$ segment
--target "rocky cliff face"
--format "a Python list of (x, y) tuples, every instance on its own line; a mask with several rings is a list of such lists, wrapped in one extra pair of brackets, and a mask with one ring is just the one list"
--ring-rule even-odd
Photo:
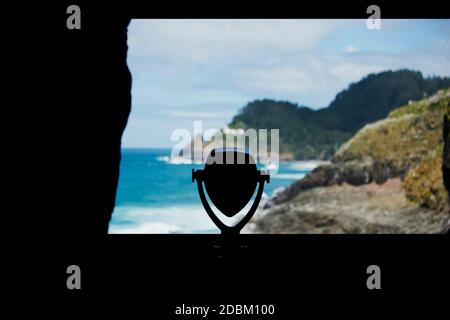
[[(444, 116), (444, 124), (443, 129), (444, 149), (442, 165), (442, 169), (444, 184), (446, 188), (448, 197), (448, 207), (450, 207), (450, 104), (447, 107), (446, 113)], [(445, 224), (443, 231), (448, 234), (450, 233), (450, 217)], [(447, 209), (450, 211), (450, 208)]]
[[(443, 164), (442, 166), (444, 182), (447, 191), (450, 191), (450, 105), (444, 116), (443, 134), (444, 144)], [(449, 197), (449, 202), (450, 200), (450, 192), (448, 193)]]
[[(450, 88), (439, 92), (429, 98), (414, 102), (395, 110), (385, 119), (366, 126), (361, 130), (336, 153), (330, 165), (319, 167), (303, 179), (296, 182), (268, 202), (265, 206), (266, 214), (254, 226), (254, 232), (330, 232), (396, 232), (420, 232), (439, 232), (442, 228), (443, 220), (448, 216), (448, 194), (444, 186), (449, 187), (448, 107), (450, 102)], [(338, 227), (349, 221), (355, 221), (351, 227)], [(385, 208), (383, 202), (390, 203), (389, 208)], [(382, 219), (386, 215), (391, 216), (390, 220)], [(310, 225), (303, 226), (305, 221), (310, 221)], [(384, 194), (384, 190), (389, 190), (388, 195)], [(323, 225), (324, 218), (327, 224)]]

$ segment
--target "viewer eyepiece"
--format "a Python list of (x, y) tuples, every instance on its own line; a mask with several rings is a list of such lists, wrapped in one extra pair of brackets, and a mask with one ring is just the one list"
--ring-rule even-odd
[[(264, 187), (264, 182), (269, 183), (270, 179), (268, 172), (263, 172), (257, 169), (256, 163), (253, 157), (250, 153), (236, 148), (218, 148), (212, 150), (207, 159), (204, 170), (192, 170), (192, 182), (197, 181), (198, 192), (203, 205), (207, 213), (219, 229), (224, 233), (234, 233), (238, 234), (243, 227), (247, 224), (256, 211), (261, 199)], [(219, 211), (228, 217), (233, 217), (243, 209), (248, 203), (257, 189), (255, 200), (253, 204), (249, 210), (239, 222), (233, 226), (229, 226), (223, 223), (216, 215), (211, 208), (206, 198), (204, 190), (205, 188), (211, 201)]]

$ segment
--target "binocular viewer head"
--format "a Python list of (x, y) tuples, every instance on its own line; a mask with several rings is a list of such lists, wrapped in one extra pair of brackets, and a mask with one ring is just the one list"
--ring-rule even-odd
[[(207, 159), (203, 170), (193, 170), (192, 180), (197, 182), (200, 196), (203, 206), (212, 219), (221, 230), (225, 228), (242, 228), (254, 214), (261, 198), (264, 182), (269, 182), (269, 174), (258, 170), (255, 160), (250, 153), (240, 149), (234, 148), (220, 148), (212, 150)], [(249, 202), (254, 194), (258, 184), (260, 185), (256, 197), (255, 202), (247, 215), (234, 227), (229, 227), (217, 222), (218, 219), (212, 211), (204, 195), (202, 184), (203, 184), (211, 201), (219, 211), (228, 217), (233, 217), (243, 209)], [(213, 214), (215, 218), (211, 217)]]

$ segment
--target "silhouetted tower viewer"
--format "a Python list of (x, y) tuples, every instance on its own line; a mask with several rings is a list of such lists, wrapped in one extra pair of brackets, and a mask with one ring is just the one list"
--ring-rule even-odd
[[(245, 151), (235, 148), (217, 148), (212, 150), (206, 161), (204, 170), (192, 170), (192, 182), (197, 181), (198, 191), (203, 205), (210, 218), (221, 231), (226, 244), (238, 243), (238, 236), (241, 230), (248, 222), (252, 217), (256, 211), (262, 196), (265, 182), (269, 183), (270, 179), (268, 172), (264, 172), (257, 169), (256, 163), (252, 155)], [(243, 209), (251, 199), (257, 188), (256, 196), (254, 202), (249, 210), (240, 221), (233, 225), (227, 225), (216, 215), (209, 204), (204, 191), (205, 188), (211, 201), (219, 211), (228, 217), (233, 217)]]

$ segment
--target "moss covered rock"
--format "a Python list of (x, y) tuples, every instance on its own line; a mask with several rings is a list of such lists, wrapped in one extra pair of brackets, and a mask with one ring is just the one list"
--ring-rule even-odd
[(442, 149), (438, 148), (416, 166), (409, 170), (403, 182), (403, 187), (408, 198), (412, 201), (421, 205), (432, 209), (443, 210), (448, 200), (447, 192), (444, 186), (442, 172), (441, 168), (442, 164)]
[(448, 199), (447, 193), (443, 183), (442, 164), (445, 133), (442, 134), (444, 123), (443, 119), (449, 115), (450, 97), (450, 89), (440, 91), (431, 97), (418, 101), (410, 103), (391, 112), (388, 118), (366, 126), (361, 130), (338, 151), (333, 159), (334, 163), (342, 164), (352, 161), (374, 162), (388, 167), (391, 177), (398, 176), (404, 178), (403, 186), (407, 196), (410, 200), (423, 206), (435, 209), (443, 209)]

